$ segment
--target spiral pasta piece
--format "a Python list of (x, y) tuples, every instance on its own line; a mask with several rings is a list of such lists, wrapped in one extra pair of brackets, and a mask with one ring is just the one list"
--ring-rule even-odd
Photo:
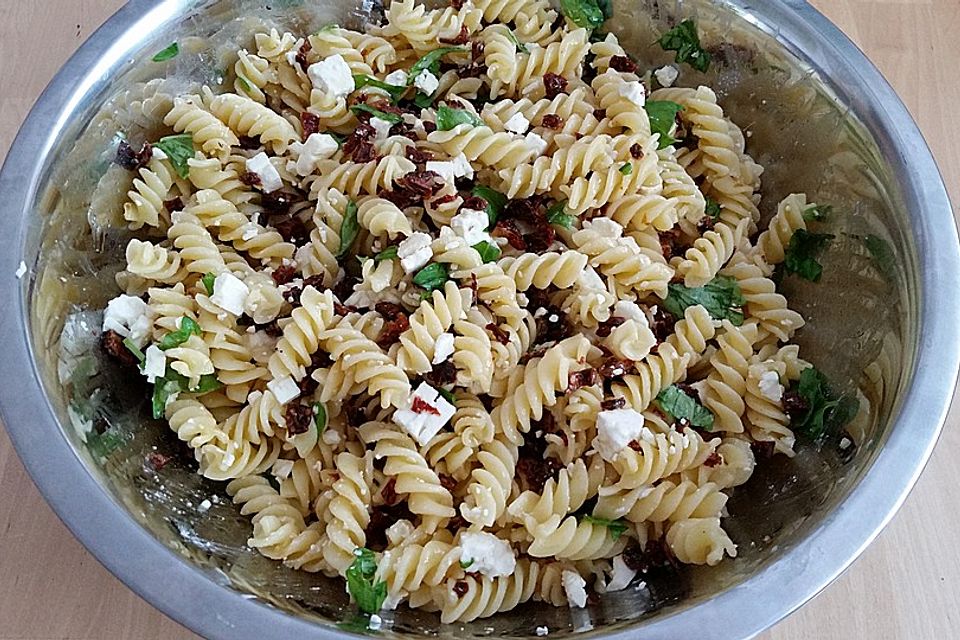
[(187, 96), (175, 98), (173, 107), (164, 119), (164, 124), (171, 127), (178, 133), (188, 133), (192, 135), (194, 143), (206, 154), (222, 158), (229, 154), (231, 147), (239, 146), (239, 141), (235, 133), (214, 114), (206, 110), (202, 99), (198, 96)]
[(725, 554), (735, 558), (737, 554), (736, 546), (722, 529), (719, 518), (691, 518), (677, 522), (668, 529), (666, 535), (666, 541), (671, 550), (678, 560), (682, 563), (714, 566), (722, 560)]
[(412, 229), (409, 221), (402, 211), (391, 202), (382, 198), (368, 198), (359, 203), (358, 218), (359, 224), (377, 236), (388, 235), (392, 238), (399, 235), (408, 236), (412, 234)]
[(271, 109), (247, 97), (227, 93), (216, 96), (209, 103), (209, 111), (227, 125), (237, 135), (259, 138), (264, 144), (268, 144), (278, 153), (283, 154), (293, 142), (300, 140), (300, 136), (290, 123)]
[(502, 258), (498, 264), (508, 276), (514, 279), (518, 291), (525, 291), (531, 288), (544, 289), (553, 286), (560, 288), (570, 288), (577, 280), (588, 263), (588, 256), (576, 251), (566, 251), (561, 253), (551, 252), (540, 254), (526, 253), (519, 256)]

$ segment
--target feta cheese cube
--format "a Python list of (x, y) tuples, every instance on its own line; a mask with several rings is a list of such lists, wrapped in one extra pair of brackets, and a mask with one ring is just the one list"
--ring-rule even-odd
[(466, 569), (469, 572), (476, 572), (491, 577), (507, 576), (513, 573), (516, 567), (516, 559), (513, 549), (508, 542), (486, 532), (466, 532), (460, 535), (461, 564), (469, 564)]
[(102, 328), (104, 332), (112, 330), (122, 337), (128, 338), (139, 347), (144, 344), (152, 327), (153, 313), (146, 302), (137, 297), (122, 294), (109, 302), (104, 312)]
[(561, 575), (561, 581), (571, 607), (581, 608), (586, 606), (587, 598), (585, 579), (576, 572), (564, 569)]
[(420, 232), (415, 232), (399, 244), (397, 254), (400, 259), (401, 265), (404, 270), (407, 274), (413, 273), (421, 268), (429, 262), (433, 255), (432, 246), (432, 239), (430, 235)]
[(623, 227), (618, 223), (611, 219), (604, 217), (599, 217), (583, 223), (583, 228), (590, 229), (603, 236), (609, 238), (618, 238), (622, 236), (623, 232)]
[(428, 69), (424, 69), (414, 80), (414, 86), (428, 96), (431, 96), (439, 87), (439, 79), (431, 73)]
[(441, 176), (445, 182), (452, 184), (457, 177), (464, 177), (471, 178), (475, 175), (473, 168), (470, 164), (465, 155), (462, 153), (456, 157), (448, 161), (428, 161), (426, 164), (426, 170), (435, 172)]
[(679, 71), (677, 68), (671, 65), (667, 65), (656, 70), (654, 74), (661, 86), (667, 88), (672, 86), (678, 77)]
[(214, 293), (209, 297), (212, 302), (224, 310), (238, 316), (243, 313), (246, 300), (250, 292), (249, 287), (241, 280), (229, 272), (224, 272), (216, 277), (214, 284)]
[(489, 217), (486, 211), (480, 211), (472, 209), (463, 209), (451, 219), (450, 226), (457, 235), (464, 239), (467, 245), (472, 246), (484, 241), (490, 241), (490, 237), (486, 230), (490, 223)]
[(391, 546), (398, 546), (414, 534), (415, 528), (412, 522), (406, 519), (399, 519), (386, 530), (386, 536)]
[(774, 402), (780, 402), (783, 396), (784, 388), (780, 383), (778, 374), (774, 371), (766, 371), (761, 376), (758, 384), (761, 394), (766, 398)]
[(273, 465), (271, 471), (275, 478), (282, 480), (287, 479), (292, 473), (294, 466), (294, 460), (277, 459)]
[(448, 357), (454, 353), (454, 335), (450, 333), (444, 333), (437, 337), (434, 347), (434, 355), (432, 359), (432, 364), (439, 364), (445, 361)]
[(521, 135), (526, 133), (530, 126), (530, 121), (521, 112), (517, 112), (504, 123), (504, 127), (506, 131)]
[(641, 308), (635, 302), (622, 300), (615, 303), (613, 315), (630, 320), (635, 320), (645, 326), (649, 326), (648, 318)]
[(164, 376), (166, 371), (166, 354), (157, 345), (152, 345), (145, 351), (145, 362), (143, 368), (143, 372), (149, 382), (154, 383), (156, 379)]
[(247, 171), (258, 176), (261, 188), (264, 193), (271, 193), (278, 190), (283, 187), (283, 182), (279, 173), (270, 161), (269, 157), (263, 151), (252, 158), (248, 159), (246, 162)]
[(633, 579), (637, 572), (629, 567), (623, 559), (623, 553), (613, 558), (612, 569), (609, 582), (605, 587), (606, 592), (612, 592), (619, 591), (627, 587)]
[(546, 626), (538, 626), (536, 629), (536, 635), (539, 637), (547, 636), (549, 633), (549, 628)]
[(356, 89), (352, 71), (342, 55), (336, 54), (310, 66), (307, 71), (308, 76), (314, 87), (326, 94), (335, 98), (344, 98)]
[(378, 615), (372, 614), (369, 619), (368, 625), (368, 629), (375, 631), (380, 629), (382, 626), (382, 618)]
[(645, 91), (643, 85), (637, 81), (632, 81), (626, 83), (618, 89), (619, 96), (620, 95), (639, 107), (643, 107), (645, 105), (646, 99)]
[(456, 410), (454, 406), (441, 397), (436, 389), (424, 382), (415, 391), (411, 398), (411, 409), (398, 409), (394, 415), (394, 422), (401, 427), (422, 446), (426, 445), (452, 417)]
[(406, 86), (407, 82), (407, 73), (403, 70), (398, 69), (387, 75), (384, 79), (384, 83), (394, 86)]
[(598, 414), (597, 421), (598, 434), (591, 443), (605, 461), (613, 462), (621, 451), (642, 434), (644, 427), (644, 418), (642, 414), (632, 409), (615, 409), (617, 410), (602, 411)]
[(198, 506), (198, 511), (201, 513), (206, 513), (212, 507), (212, 502), (208, 499), (204, 499)]
[(301, 176), (309, 176), (315, 169), (318, 161), (329, 158), (335, 154), (339, 148), (335, 139), (331, 135), (320, 133), (315, 133), (310, 135), (305, 143), (294, 142), (290, 147), (290, 151), (297, 159), (293, 166), (297, 174)]
[(392, 123), (375, 116), (370, 119), (369, 123), (374, 129), (376, 133), (375, 140), (380, 141), (384, 140), (389, 137), (391, 129), (393, 125)]
[(526, 136), (526, 140), (527, 146), (532, 155), (537, 156), (543, 155), (547, 151), (548, 144), (541, 136), (534, 132), (529, 132)]
[(163, 161), (168, 159), (168, 155), (161, 149), (159, 147), (153, 146), (152, 151), (151, 159), (158, 161)]
[(301, 390), (291, 376), (284, 376), (284, 377), (272, 380), (267, 383), (267, 387), (274, 395), (277, 401), (281, 404), (285, 404), (296, 398), (301, 394)]

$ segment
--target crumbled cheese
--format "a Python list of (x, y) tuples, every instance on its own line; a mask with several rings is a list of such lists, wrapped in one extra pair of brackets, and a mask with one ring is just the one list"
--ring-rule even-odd
[(152, 327), (153, 313), (146, 302), (137, 297), (122, 294), (109, 302), (104, 312), (102, 328), (104, 332), (112, 330), (121, 336), (129, 339), (139, 347), (144, 344)]
[(615, 303), (613, 314), (622, 318), (635, 320), (645, 326), (649, 326), (648, 318), (641, 308), (635, 302), (622, 300)]
[(453, 183), (457, 177), (462, 177), (473, 178), (474, 174), (473, 168), (464, 154), (461, 153), (450, 161), (428, 161), (426, 164), (426, 170), (436, 172), (446, 183)]
[(27, 267), (24, 261), (21, 261), (15, 273), (16, 278), (19, 280), (25, 275), (27, 271)]
[(840, 451), (844, 451), (848, 449), (853, 445), (853, 441), (847, 437), (843, 437), (839, 444)]
[(398, 69), (387, 75), (384, 79), (384, 83), (394, 86), (406, 86), (407, 82), (407, 73), (403, 70)]
[(272, 380), (267, 383), (267, 387), (274, 395), (279, 404), (285, 404), (298, 397), (301, 392), (300, 388), (290, 375), (284, 377)]
[(277, 170), (270, 161), (269, 157), (263, 151), (252, 158), (248, 159), (246, 162), (247, 171), (258, 176), (263, 192), (268, 194), (283, 188), (283, 183), (282, 178)]
[(424, 381), (415, 391), (410, 399), (411, 408), (417, 399), (428, 406), (432, 411), (417, 412), (412, 409), (398, 409), (394, 414), (394, 422), (401, 427), (422, 446), (426, 445), (452, 417), (456, 411), (455, 407), (439, 395), (438, 391)]
[(152, 150), (151, 160), (161, 161), (168, 160), (168, 156), (163, 150), (158, 147), (154, 146)]
[(404, 270), (407, 274), (413, 273), (421, 268), (429, 262), (433, 255), (432, 246), (432, 239), (430, 235), (420, 232), (415, 232), (399, 244), (397, 254), (400, 259), (401, 265)]
[(598, 434), (591, 443), (605, 461), (613, 462), (621, 451), (640, 436), (644, 428), (644, 418), (642, 414), (632, 409), (618, 409), (614, 410), (602, 411), (597, 416), (597, 426)]
[(283, 459), (277, 459), (273, 465), (271, 471), (275, 478), (281, 480), (287, 479), (292, 473), (294, 466), (294, 461)]
[(329, 158), (336, 153), (339, 147), (336, 140), (328, 134), (322, 133), (315, 133), (310, 135), (305, 143), (295, 142), (290, 146), (290, 151), (297, 159), (295, 163), (289, 163), (299, 176), (308, 176), (315, 170), (317, 163), (321, 160)]
[(472, 572), (477, 572), (490, 577), (506, 576), (512, 574), (516, 567), (516, 558), (513, 550), (508, 542), (486, 532), (466, 532), (460, 535), (461, 564), (469, 564), (465, 570)]
[(505, 130), (513, 133), (522, 135), (526, 133), (530, 126), (530, 121), (521, 112), (517, 112), (504, 123)]
[(201, 513), (206, 513), (212, 507), (212, 502), (208, 499), (204, 499), (198, 506), (198, 511)]
[(143, 372), (146, 377), (148, 382), (153, 383), (159, 378), (164, 376), (166, 371), (166, 354), (157, 345), (150, 345), (145, 352), (145, 362), (143, 368)]
[(335, 446), (340, 445), (341, 439), (340, 433), (333, 429), (326, 429), (321, 436), (321, 439), (325, 445), (326, 444), (330, 446)]
[(627, 587), (633, 579), (637, 572), (629, 567), (623, 559), (623, 553), (613, 558), (612, 569), (609, 583), (606, 586), (606, 592), (612, 592), (619, 591)]
[(591, 290), (606, 290), (606, 285), (602, 278), (597, 273), (592, 266), (588, 266), (585, 270), (581, 272), (578, 278), (578, 284), (581, 288)]
[(646, 100), (645, 91), (643, 85), (637, 81), (632, 81), (626, 83), (620, 87), (618, 91), (620, 95), (639, 107), (644, 107)]
[(678, 77), (679, 71), (677, 68), (671, 65), (667, 65), (656, 70), (654, 74), (661, 86), (667, 88), (672, 86)]
[(564, 569), (561, 575), (561, 581), (569, 602), (570, 606), (580, 608), (585, 607), (587, 602), (586, 583), (585, 579), (576, 572)]
[(618, 238), (622, 236), (623, 232), (623, 227), (618, 223), (611, 219), (604, 217), (599, 217), (583, 223), (583, 228), (590, 229), (604, 237), (609, 238)]
[(378, 615), (372, 614), (369, 619), (368, 625), (368, 629), (376, 631), (380, 629), (382, 625), (382, 618)]
[(259, 229), (257, 225), (253, 223), (247, 223), (242, 227), (243, 231), (241, 238), (243, 241), (247, 241), (251, 240), (255, 238), (259, 235)]
[(457, 235), (464, 239), (467, 245), (472, 246), (484, 241), (490, 242), (490, 237), (486, 230), (490, 224), (490, 220), (486, 211), (480, 211), (472, 209), (462, 209), (459, 213), (452, 218), (450, 222), (450, 226)]
[(536, 629), (536, 635), (539, 637), (547, 636), (549, 633), (549, 628), (545, 626), (538, 626)]
[(309, 78), (314, 86), (324, 93), (336, 98), (342, 98), (354, 91), (356, 87), (352, 72), (342, 55), (336, 54), (310, 66), (307, 71)]
[(246, 299), (250, 292), (249, 287), (241, 280), (228, 271), (217, 276), (214, 282), (214, 293), (210, 296), (210, 300), (222, 309), (237, 316), (243, 313)]
[(766, 398), (774, 402), (780, 402), (783, 396), (784, 388), (780, 383), (778, 374), (774, 371), (766, 371), (761, 376), (758, 384), (761, 394)]
[(428, 69), (424, 69), (414, 80), (414, 86), (428, 96), (431, 96), (439, 87), (439, 79), (431, 73)]
[(436, 339), (434, 347), (434, 355), (432, 361), (433, 364), (439, 364), (445, 361), (448, 357), (454, 353), (454, 336), (450, 333), (443, 333)]
[(415, 528), (412, 522), (406, 519), (400, 519), (386, 529), (386, 536), (391, 546), (398, 546), (414, 534)]
[(391, 128), (394, 125), (390, 122), (382, 119), (375, 116), (370, 119), (369, 124), (373, 127), (376, 133), (375, 140), (380, 141), (384, 140), (389, 137)]
[(541, 136), (534, 132), (529, 132), (526, 136), (525, 140), (528, 148), (532, 154), (536, 156), (542, 155), (547, 151), (548, 144)]

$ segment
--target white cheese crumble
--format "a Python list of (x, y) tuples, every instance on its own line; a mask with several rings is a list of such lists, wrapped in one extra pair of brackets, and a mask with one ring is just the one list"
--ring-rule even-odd
[(428, 69), (424, 69), (414, 80), (414, 85), (426, 95), (431, 96), (439, 87), (439, 79), (431, 73)]
[(574, 571), (564, 569), (561, 575), (561, 581), (571, 607), (576, 607), (581, 608), (586, 606), (587, 599), (586, 586), (586, 582), (584, 578)]
[(299, 387), (290, 375), (284, 377), (272, 380), (267, 383), (267, 387), (274, 395), (277, 401), (281, 404), (285, 404), (298, 397), (301, 392)]
[(436, 172), (446, 183), (453, 183), (457, 177), (464, 177), (471, 178), (475, 175), (473, 168), (464, 154), (461, 153), (450, 161), (428, 161), (426, 164), (426, 170)]
[(602, 411), (598, 414), (597, 421), (598, 434), (591, 443), (605, 461), (611, 462), (615, 460), (618, 454), (634, 440), (641, 436), (644, 428), (644, 418), (642, 414), (632, 409), (618, 409), (614, 410)]
[(623, 227), (618, 223), (611, 219), (604, 217), (599, 217), (583, 223), (583, 228), (590, 229), (603, 236), (609, 238), (618, 238), (622, 236), (623, 232)]
[(354, 91), (356, 87), (352, 72), (342, 55), (336, 54), (310, 66), (307, 71), (309, 79), (315, 87), (323, 92), (336, 98), (342, 98)]
[(672, 86), (678, 77), (679, 71), (677, 68), (671, 65), (667, 65), (656, 70), (654, 74), (661, 86), (667, 88)]
[(533, 155), (538, 156), (544, 154), (548, 146), (548, 144), (541, 136), (534, 132), (528, 132), (525, 139), (528, 148)]
[(379, 615), (373, 614), (369, 617), (368, 628), (371, 630), (379, 630), (382, 625), (382, 619)]
[(644, 107), (646, 100), (645, 91), (643, 85), (637, 81), (632, 81), (626, 83), (618, 89), (620, 95), (639, 107)]
[(774, 402), (781, 402), (784, 389), (780, 383), (778, 374), (774, 371), (766, 371), (761, 376), (758, 384), (761, 394), (766, 398)]
[(486, 230), (490, 223), (489, 217), (486, 211), (480, 211), (472, 209), (462, 209), (459, 213), (452, 218), (450, 222), (450, 226), (457, 235), (464, 239), (467, 245), (472, 246), (484, 241), (489, 242), (491, 239)]
[(432, 364), (439, 364), (445, 361), (448, 357), (454, 353), (454, 335), (450, 333), (442, 333), (437, 339), (434, 346), (434, 355), (432, 359)]
[(467, 572), (477, 572), (490, 577), (506, 576), (512, 574), (516, 567), (516, 558), (513, 550), (508, 542), (486, 532), (466, 532), (461, 535), (460, 543), (461, 553), (461, 563), (466, 566)]
[(204, 499), (198, 506), (198, 511), (201, 513), (206, 513), (212, 507), (212, 502), (208, 499)]
[(376, 133), (375, 140), (380, 141), (384, 140), (389, 137), (391, 129), (393, 125), (391, 122), (382, 119), (375, 116), (370, 119), (369, 124), (372, 126)]
[[(453, 416), (456, 410), (454, 406), (440, 396), (438, 390), (423, 381), (411, 396), (409, 409), (398, 409), (394, 415), (394, 422), (401, 427), (422, 446), (427, 444)], [(415, 404), (424, 403), (428, 408), (422, 411), (415, 411), (411, 408)]]
[(530, 122), (521, 112), (517, 112), (504, 123), (505, 130), (513, 133), (522, 135), (526, 133), (530, 126)]
[(246, 161), (247, 171), (258, 176), (263, 192), (268, 194), (283, 188), (283, 181), (278, 171), (272, 164), (266, 153), (262, 152), (251, 158)]
[(621, 300), (616, 303), (613, 311), (613, 315), (630, 320), (635, 320), (645, 326), (649, 326), (648, 318), (641, 308), (634, 302), (625, 300)]
[(398, 69), (387, 75), (384, 79), (384, 83), (394, 86), (406, 86), (407, 82), (407, 73), (403, 70)]
[(606, 285), (602, 278), (597, 273), (592, 266), (588, 266), (578, 277), (578, 284), (582, 289), (597, 290), (606, 290)]
[(243, 314), (245, 302), (250, 291), (248, 286), (241, 280), (228, 271), (217, 276), (214, 282), (214, 293), (210, 296), (210, 300), (222, 309), (237, 316)]
[(622, 554), (613, 558), (612, 569), (609, 583), (606, 586), (606, 592), (612, 592), (619, 591), (627, 587), (633, 579), (637, 572), (629, 567), (625, 562)]
[(308, 176), (315, 170), (317, 163), (321, 160), (329, 158), (336, 153), (339, 147), (335, 139), (327, 133), (315, 133), (310, 135), (305, 143), (295, 142), (290, 146), (290, 153), (297, 158), (296, 162), (288, 163), (299, 176)]
[(152, 326), (153, 314), (148, 304), (138, 297), (122, 294), (109, 302), (104, 312), (102, 328), (104, 332), (112, 330), (124, 338), (128, 338), (139, 347), (144, 344)]
[(143, 373), (147, 378), (148, 382), (153, 383), (159, 378), (164, 376), (166, 371), (166, 354), (157, 345), (150, 345), (145, 352), (145, 362), (143, 368)]
[(386, 536), (391, 546), (398, 546), (414, 534), (415, 528), (412, 522), (406, 519), (400, 519), (386, 529)]
[(16, 278), (19, 280), (25, 275), (27, 271), (27, 267), (24, 261), (21, 261), (15, 273)]
[(336, 446), (340, 444), (341, 440), (340, 433), (333, 429), (325, 429), (321, 437), (322, 442), (330, 446)]
[(853, 445), (853, 441), (847, 437), (843, 437), (839, 444), (840, 451), (844, 451), (848, 449)]
[(549, 628), (545, 626), (538, 626), (536, 629), (536, 635), (539, 637), (547, 636), (549, 633)]
[(282, 480), (289, 478), (294, 468), (294, 461), (283, 459), (277, 459), (273, 465), (271, 471), (275, 478)]
[(415, 232), (399, 244), (397, 254), (400, 259), (401, 265), (405, 273), (409, 274), (414, 272), (421, 268), (429, 262), (433, 255), (432, 246), (432, 239), (430, 235), (422, 232)]

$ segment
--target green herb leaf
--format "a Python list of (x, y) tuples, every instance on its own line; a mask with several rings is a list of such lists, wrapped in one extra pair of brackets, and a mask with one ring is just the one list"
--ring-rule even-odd
[(676, 115), (683, 110), (682, 105), (669, 101), (646, 101), (644, 107), (648, 114), (652, 133), (660, 134), (659, 143), (659, 149), (663, 149), (677, 142), (671, 135), (676, 122)]
[(666, 310), (677, 318), (683, 318), (685, 310), (690, 306), (703, 305), (712, 317), (718, 320), (729, 320), (732, 324), (739, 326), (743, 323), (744, 317), (741, 308), (745, 301), (737, 281), (733, 277), (723, 276), (718, 276), (702, 287), (690, 288), (678, 283), (668, 285), (668, 297), (663, 301), (663, 305)]
[(490, 222), (489, 229), (494, 226), (500, 214), (504, 209), (508, 201), (506, 196), (485, 185), (476, 185), (472, 191), (472, 195), (482, 198), (487, 204), (486, 209)]
[(485, 123), (475, 115), (467, 110), (451, 108), (445, 105), (441, 105), (437, 110), (436, 115), (436, 125), (438, 131), (446, 131), (451, 130), (462, 124), (468, 124), (476, 127), (485, 126)]
[(454, 405), (456, 404), (456, 400), (454, 394), (450, 391), (442, 388), (438, 388), (438, 393), (451, 404)]
[(832, 215), (833, 209), (832, 205), (811, 205), (802, 212), (802, 217), (806, 222), (823, 221)]
[(808, 408), (802, 419), (797, 420), (792, 423), (796, 430), (813, 440), (818, 439), (825, 435), (832, 435), (838, 433), (842, 427), (854, 418), (859, 410), (859, 400), (853, 395), (840, 396), (833, 391), (826, 376), (814, 367), (809, 367), (802, 372), (795, 390), (807, 404)]
[(137, 358), (141, 365), (143, 365), (146, 359), (145, 355), (137, 345), (129, 338), (125, 338), (123, 341), (123, 345)]
[(160, 139), (154, 146), (158, 148), (167, 155), (174, 169), (181, 178), (187, 179), (189, 175), (189, 169), (188, 160), (194, 158), (195, 154), (195, 148), (192, 134), (187, 133), (178, 135), (168, 136)]
[(413, 281), (416, 285), (424, 289), (428, 292), (443, 288), (444, 284), (449, 280), (449, 273), (447, 265), (442, 263), (431, 263), (423, 268), (414, 276)]
[(896, 258), (893, 250), (888, 242), (882, 238), (875, 235), (866, 235), (863, 240), (866, 247), (877, 266), (880, 271), (891, 281), (896, 278)]
[(320, 402), (313, 403), (314, 420), (318, 434), (322, 434), (325, 430), (328, 424), (328, 415), (324, 404)]
[(374, 256), (375, 263), (378, 263), (382, 261), (396, 259), (398, 256), (398, 246), (394, 245), (386, 248), (382, 251)]
[(213, 295), (216, 276), (212, 273), (207, 273), (200, 279), (208, 295)]
[(346, 572), (347, 587), (350, 594), (357, 603), (360, 610), (365, 613), (374, 614), (380, 611), (387, 595), (387, 586), (385, 582), (374, 582), (376, 571), (376, 560), (373, 552), (365, 548), (356, 548), (354, 552), (355, 559)]
[(621, 535), (627, 530), (628, 526), (625, 520), (621, 519), (613, 520), (595, 517), (590, 515), (584, 515), (580, 520), (596, 525), (606, 527), (614, 541), (618, 540)]
[(464, 47), (453, 46), (448, 47), (442, 47), (429, 52), (422, 57), (408, 70), (407, 85), (412, 85), (417, 76), (419, 76), (422, 71), (427, 70), (439, 63), (440, 59), (445, 55), (452, 52), (465, 51)]
[(500, 257), (501, 252), (498, 246), (487, 241), (482, 241), (472, 247), (480, 254), (483, 263), (495, 262)]
[(632, 163), (628, 162), (619, 167), (619, 172), (624, 175), (631, 175), (633, 170)]
[(219, 390), (224, 386), (214, 374), (206, 374), (201, 376), (199, 383), (196, 387), (190, 388), (186, 379), (184, 379), (181, 383), (182, 390), (195, 394), (204, 394)]
[(819, 282), (824, 267), (816, 259), (826, 246), (835, 236), (831, 234), (823, 234), (811, 233), (803, 229), (798, 229), (792, 237), (785, 254), (784, 266), (786, 273), (792, 273), (812, 282)]
[(706, 197), (706, 206), (705, 211), (706, 215), (710, 217), (714, 221), (718, 220), (721, 214), (722, 210), (720, 204), (716, 201), (709, 197)]
[(181, 391), (180, 384), (176, 381), (169, 380), (165, 378), (159, 378), (155, 381), (152, 399), (152, 415), (154, 419), (160, 419), (164, 417), (166, 404), (169, 397)]
[(571, 229), (576, 218), (572, 215), (566, 213), (565, 208), (567, 201), (561, 201), (556, 203), (547, 210), (546, 215), (548, 223), (562, 227), (567, 229)]
[(349, 253), (352, 246), (358, 236), (360, 227), (357, 219), (358, 207), (357, 203), (352, 200), (348, 204), (340, 231), (340, 246), (336, 257), (338, 261), (342, 261)]
[(465, 562), (462, 560), (460, 561), (460, 565), (462, 569), (466, 570), (475, 563), (475, 559), (471, 559), (471, 560)]
[(688, 422), (691, 426), (712, 430), (714, 423), (714, 415), (707, 409), (700, 404), (698, 400), (688, 395), (675, 385), (671, 385), (661, 392), (656, 399), (660, 409), (671, 416), (676, 420)]
[(179, 329), (166, 335), (158, 344), (159, 349), (164, 350), (172, 349), (181, 345), (189, 339), (191, 335), (201, 336), (202, 332), (200, 326), (195, 321), (185, 316), (181, 318)]
[(391, 113), (387, 113), (365, 104), (359, 104), (351, 107), (351, 110), (355, 113), (365, 112), (371, 114), (372, 116), (391, 123), (392, 124), (397, 124), (402, 122), (402, 117), (399, 115)]
[(413, 103), (418, 107), (422, 109), (431, 108), (434, 102), (434, 98), (422, 92), (418, 91), (416, 95), (413, 100)]
[(606, 17), (597, 0), (561, 0), (560, 4), (563, 14), (580, 27), (588, 29), (595, 29), (601, 26), (605, 21)]
[(512, 30), (508, 29), (507, 34), (508, 38), (512, 41), (515, 46), (517, 51), (525, 54), (529, 54), (529, 49), (525, 44), (520, 42), (517, 38), (515, 34)]
[(164, 62), (172, 59), (178, 56), (180, 52), (179, 43), (174, 42), (153, 56), (152, 61), (155, 62)]
[(407, 89), (407, 85), (401, 86), (392, 85), (366, 74), (358, 74), (353, 76), (355, 83), (356, 89), (370, 86), (381, 89), (387, 92), (390, 96), (393, 103), (398, 102)]
[(709, 69), (711, 58), (710, 54), (702, 48), (697, 30), (696, 24), (693, 20), (689, 19), (683, 21), (660, 38), (659, 43), (663, 50), (676, 52), (675, 63), (686, 63), (698, 71), (705, 72)]
[(237, 81), (243, 90), (249, 95), (253, 94), (254, 92), (253, 88), (249, 81), (244, 77), (238, 74)]
[(87, 436), (86, 445), (93, 456), (98, 459), (103, 459), (127, 443), (127, 437), (111, 428), (99, 434), (93, 432)]

